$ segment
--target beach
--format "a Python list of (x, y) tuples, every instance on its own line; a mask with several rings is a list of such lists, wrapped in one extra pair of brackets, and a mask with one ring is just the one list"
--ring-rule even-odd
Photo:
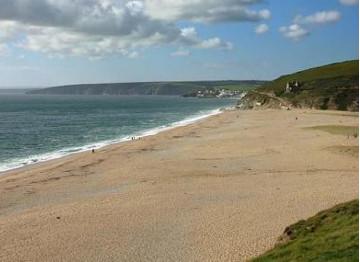
[(191, 124), (132, 141), (111, 145), (92, 152), (84, 152), (10, 171), (0, 175), (0, 261), (245, 261), (270, 249), (287, 226), (336, 204), (358, 198), (358, 157), (352, 149), (358, 147), (358, 136), (335, 134), (312, 128), (318, 126), (358, 126), (358, 114), (347, 112), (299, 110), (278, 110), (228, 111)]

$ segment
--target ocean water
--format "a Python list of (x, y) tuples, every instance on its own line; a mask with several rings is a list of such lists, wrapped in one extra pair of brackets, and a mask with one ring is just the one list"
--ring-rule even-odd
[(206, 99), (156, 96), (48, 96), (17, 94), (0, 94), (0, 172), (31, 164), (61, 157), (73, 153), (84, 151), (118, 142), (129, 140), (133, 136), (143, 136), (155, 134), (163, 130), (190, 123), (219, 112), (221, 108), (233, 106), (236, 101), (232, 99)]

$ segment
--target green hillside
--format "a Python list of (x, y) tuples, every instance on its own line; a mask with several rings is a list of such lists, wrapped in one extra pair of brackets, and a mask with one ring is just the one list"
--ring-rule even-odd
[(358, 211), (359, 205), (358, 199), (350, 202), (336, 206), (328, 210), (323, 211), (312, 217), (306, 220), (302, 220), (295, 224), (288, 227), (280, 238), (277, 246), (263, 255), (251, 261), (255, 262), (270, 262), (275, 261), (279, 262), (286, 261), (317, 261), (321, 262), (334, 261), (344, 262), (359, 261), (359, 215)]
[(123, 83), (95, 84), (68, 85), (64, 86), (59, 86), (35, 90), (29, 92), (29, 94), (63, 95), (185, 95), (208, 89), (227, 89), (245, 91), (258, 87), (264, 84), (264, 81), (251, 81), (199, 81), (177, 82), (145, 82)]
[[(275, 94), (277, 97), (282, 98), (290, 102), (293, 106), (304, 107), (308, 107), (320, 109), (326, 109), (347, 110), (358, 111), (358, 92), (359, 70), (359, 60), (353, 60), (344, 62), (332, 64), (314, 68), (283, 76), (257, 89), (258, 92)], [(300, 85), (299, 89), (290, 93), (285, 92), (286, 84), (294, 81), (298, 81)]]

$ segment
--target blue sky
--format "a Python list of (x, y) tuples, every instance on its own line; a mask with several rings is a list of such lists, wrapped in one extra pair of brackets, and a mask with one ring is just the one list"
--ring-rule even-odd
[(81, 83), (184, 80), (247, 79), (273, 79), (283, 74), (310, 67), (345, 60), (358, 59), (358, 0), (293, 0), (289, 1), (271, 0), (190, 0), (186, 3), (174, 0), (145, 0), (137, 1), (103, 0), (54, 1), (50, 0), (3, 0), (0, 12), (0, 87), (29, 86), (46, 86)]

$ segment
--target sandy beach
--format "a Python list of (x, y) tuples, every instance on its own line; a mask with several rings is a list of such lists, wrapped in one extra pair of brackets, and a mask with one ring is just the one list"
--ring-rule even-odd
[(229, 111), (185, 127), (181, 127), (135, 141), (108, 146), (93, 153), (85, 152), (16, 170), (0, 175), (0, 261), (241, 261), (245, 261), (271, 248), (286, 226), (313, 215), (319, 211), (358, 197), (358, 158), (345, 149), (358, 145), (358, 137), (331, 134), (320, 130), (306, 129), (314, 126), (331, 125), (358, 126), (358, 113), (345, 112), (298, 110), (264, 110), (260, 111)]

